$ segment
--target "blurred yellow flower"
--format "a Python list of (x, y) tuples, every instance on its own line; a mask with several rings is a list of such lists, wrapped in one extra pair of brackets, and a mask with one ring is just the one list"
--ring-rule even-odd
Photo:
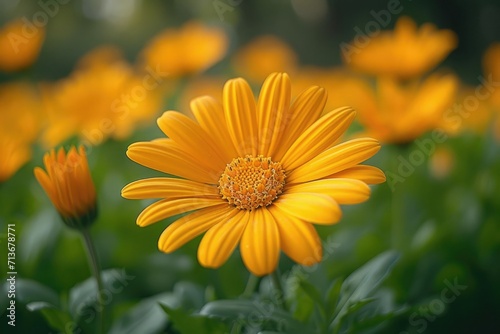
[(500, 41), (495, 43), (491, 44), (485, 52), (483, 58), (483, 71), (487, 81), (488, 88), (491, 93), (491, 97), (488, 99), (492, 106), (500, 113)]
[(34, 172), (36, 178), (61, 216), (66, 225), (73, 228), (82, 228), (91, 224), (95, 219), (97, 214), (96, 193), (94, 185), (89, 169), (86, 154), (82, 145), (77, 150), (73, 145), (67, 152), (61, 147), (57, 152), (53, 149), (44, 155), (44, 162), (45, 170), (39, 167), (35, 167)]
[(21, 167), (30, 159), (32, 153), (30, 145), (22, 141), (19, 141), (14, 138), (10, 137), (0, 134), (0, 183), (8, 179)]
[(201, 22), (190, 21), (178, 29), (170, 28), (165, 30), (152, 39), (142, 52), (142, 57), (144, 62), (154, 69), (167, 73), (168, 76), (173, 78), (185, 75), (195, 74), (204, 71), (222, 59), (227, 52), (228, 44), (228, 39), (224, 31), (219, 28), (205, 26)]
[(154, 117), (160, 109), (163, 90), (163, 77), (148, 67), (144, 73), (136, 73), (128, 63), (122, 59), (119, 51), (111, 47), (102, 47), (91, 52), (82, 58), (77, 67), (69, 77), (52, 84), (46, 84), (42, 86), (45, 105), (47, 111), (49, 124), (43, 135), (42, 141), (49, 147), (55, 146), (73, 135), (78, 135), (85, 145), (97, 145), (108, 138), (123, 139), (130, 135), (137, 125)]
[(337, 140), (349, 126), (356, 114), (350, 107), (340, 108), (321, 116), (326, 99), (325, 90), (315, 85), (303, 92), (291, 103), (291, 81), (286, 73), (273, 73), (264, 82), (257, 103), (247, 82), (241, 78), (230, 80), (224, 86), (222, 103), (208, 96), (200, 97), (191, 101), (191, 109), (196, 117), (195, 121), (176, 111), (167, 111), (156, 122), (168, 138), (131, 144), (127, 152), (128, 157), (139, 164), (180, 178), (160, 177), (134, 181), (123, 188), (122, 196), (129, 199), (161, 199), (143, 210), (136, 220), (140, 227), (180, 214), (189, 213), (168, 226), (160, 237), (158, 244), (160, 250), (168, 253), (176, 250), (190, 240), (205, 232), (198, 249), (198, 260), (204, 267), (217, 268), (224, 263), (239, 243), (243, 261), (250, 272), (259, 276), (274, 272), (279, 259), (280, 249), (292, 259), (300, 264), (311, 265), (321, 260), (322, 248), (318, 234), (311, 223), (325, 225), (337, 223), (342, 214), (339, 204), (355, 204), (367, 200), (370, 194), (369, 184), (385, 182), (385, 174), (377, 168), (359, 164), (375, 154), (380, 148), (379, 142), (370, 138), (360, 138), (337, 144)]
[(435, 178), (440, 180), (448, 177), (455, 163), (455, 157), (453, 153), (449, 148), (443, 147), (438, 147), (432, 155), (429, 161), (429, 168), (431, 173)]
[(192, 77), (189, 81), (186, 86), (183, 90), (180, 96), (178, 106), (179, 110), (183, 110), (185, 114), (192, 118), (194, 117), (190, 110), (190, 103), (194, 98), (207, 95), (212, 97), (218, 100), (222, 100), (222, 88), (224, 85), (225, 81), (222, 77), (214, 76), (208, 76), (204, 75), (200, 76)]
[(232, 59), (232, 63), (237, 73), (247, 78), (253, 82), (259, 83), (263, 82), (270, 73), (277, 72), (283, 72), (292, 73), (296, 70), (298, 61), (297, 56), (293, 49), (287, 44), (276, 36), (270, 35), (265, 35), (256, 38), (238, 50)]
[(364, 109), (365, 110), (371, 110), (375, 109), (374, 102), (372, 98), (372, 93), (369, 84), (364, 80), (354, 75), (344, 68), (339, 68), (335, 67), (329, 68), (306, 66), (299, 69), (293, 77), (294, 85), (294, 93), (298, 93), (315, 84), (324, 88), (329, 96), (325, 106), (325, 113), (339, 107), (347, 105), (352, 107), (356, 110)]
[[(456, 102), (462, 106), (460, 116), (461, 120), (459, 122), (457, 117), (455, 123), (450, 127), (453, 132), (464, 131), (472, 131), (481, 134), (487, 130), (491, 123), (493, 116), (491, 103), (491, 99), (482, 99), (478, 98), (478, 91), (479, 87), (472, 87), (464, 85), (464, 86), (460, 88)], [(472, 105), (470, 101), (476, 102)], [(488, 91), (483, 89), (483, 93)]]
[(17, 19), (9, 22), (0, 28), (0, 71), (10, 72), (24, 69), (31, 65), (37, 58), (41, 49), (45, 36), (45, 28), (36, 26), (32, 23), (25, 19)]
[(30, 84), (23, 82), (14, 82), (0, 85), (0, 103), (2, 111), (0, 113), (0, 181), (4, 181), (11, 177), (20, 167), (30, 159), (31, 155), (31, 145), (38, 136), (41, 121), (39, 96)]
[(424, 23), (418, 30), (414, 21), (408, 17), (400, 17), (396, 23), (394, 31), (382, 31), (374, 37), (366, 37), (367, 40), (362, 43), (354, 41), (348, 46), (344, 46), (342, 51), (344, 62), (352, 68), (371, 75), (387, 75), (402, 78), (409, 78), (421, 75), (438, 65), (457, 45), (457, 38), (454, 32), (446, 29), (438, 30), (434, 24)]
[(403, 84), (392, 78), (382, 78), (378, 79), (375, 92), (366, 92), (364, 96), (368, 97), (371, 93), (371, 102), (365, 105), (372, 105), (376, 109), (364, 108), (358, 108), (360, 122), (366, 127), (367, 134), (383, 142), (390, 143), (407, 143), (412, 141), (428, 131), (440, 128), (443, 132), (451, 130), (451, 125), (444, 113), (455, 103), (458, 86), (458, 79), (452, 74), (442, 75), (435, 74), (422, 81), (414, 81)]

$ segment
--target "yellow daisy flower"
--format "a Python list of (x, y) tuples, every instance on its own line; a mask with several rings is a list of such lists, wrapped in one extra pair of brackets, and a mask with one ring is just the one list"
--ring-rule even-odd
[(66, 225), (73, 228), (82, 228), (87, 226), (95, 220), (97, 214), (96, 193), (94, 185), (89, 169), (86, 154), (82, 145), (77, 150), (73, 145), (67, 153), (61, 148), (57, 152), (53, 149), (49, 152), (45, 154), (44, 159), (45, 170), (39, 167), (35, 167), (34, 172), (36, 178), (46, 193), (61, 216)]
[(273, 73), (266, 79), (256, 103), (248, 82), (241, 78), (229, 80), (223, 87), (223, 104), (210, 97), (205, 96), (192, 100), (191, 105), (195, 121), (176, 111), (167, 111), (156, 122), (168, 138), (131, 144), (127, 152), (128, 158), (142, 165), (181, 178), (161, 177), (139, 180), (124, 187), (122, 196), (129, 199), (161, 199), (142, 211), (137, 220), (138, 226), (146, 226), (175, 215), (189, 213), (167, 227), (161, 235), (158, 244), (160, 250), (169, 254), (193, 238), (205, 232), (198, 249), (198, 260), (204, 267), (217, 268), (224, 263), (239, 243), (243, 263), (255, 275), (264, 275), (275, 271), (281, 250), (298, 264), (311, 265), (321, 260), (322, 254), (321, 242), (312, 224), (334, 224), (340, 220), (342, 213), (339, 204), (355, 204), (367, 200), (370, 193), (369, 184), (384, 182), (386, 177), (378, 168), (359, 164), (378, 152), (380, 145), (375, 139), (361, 138), (341, 143), (336, 143), (355, 117), (355, 111), (349, 107), (339, 108), (321, 116), (327, 97), (324, 89), (314, 86), (304, 91), (291, 104), (291, 82), (286, 73)]
[(435, 25), (426, 22), (419, 29), (410, 17), (401, 17), (396, 23), (394, 31), (384, 31), (373, 37), (364, 37), (368, 40), (362, 43), (353, 41), (350, 46), (343, 49), (343, 57), (346, 64), (359, 71), (374, 75), (389, 75), (404, 78), (419, 76), (439, 64), (451, 51), (457, 47), (457, 36), (450, 30), (438, 30)]
[(193, 74), (204, 71), (222, 59), (226, 52), (228, 47), (228, 39), (223, 29), (209, 27), (197, 21), (190, 21), (185, 24), (179, 29), (170, 28), (165, 30), (154, 37), (144, 49), (142, 55), (144, 62), (153, 68), (163, 72), (167, 73), (170, 78)]
[(91, 51), (82, 58), (70, 76), (54, 83), (43, 84), (42, 89), (48, 124), (42, 136), (42, 141), (46, 147), (53, 147), (72, 136), (77, 135), (86, 146), (95, 146), (110, 138), (121, 140), (130, 135), (137, 126), (155, 117), (159, 111), (165, 86), (163, 86), (164, 78), (159, 77), (157, 73), (147, 73), (143, 75), (136, 73), (130, 64), (123, 59), (119, 50), (113, 47), (105, 46)]
[(264, 35), (256, 38), (238, 50), (232, 59), (232, 63), (237, 73), (247, 78), (251, 81), (261, 83), (271, 72), (295, 72), (298, 66), (298, 58), (295, 52), (287, 43), (275, 36), (271, 35)]
[(36, 139), (38, 135), (42, 121), (40, 110), (40, 100), (36, 90), (29, 83), (20, 81), (7, 83), (0, 85), (0, 104), (2, 107), (0, 114), (0, 182), (8, 179), (24, 164), (31, 158), (31, 145)]
[(7, 180), (16, 173), (18, 169), (22, 167), (25, 163), (29, 161), (32, 153), (31, 149), (31, 145), (23, 141), (21, 141), (16, 138), (11, 137), (0, 134), (0, 182), (3, 182)]
[(0, 71), (12, 72), (24, 69), (33, 64), (38, 56), (45, 38), (45, 28), (37, 26), (25, 19), (16, 19), (7, 23), (2, 27), (0, 27)]
[(393, 143), (402, 144), (410, 142), (431, 130), (438, 129), (447, 132), (454, 132), (454, 123), (449, 121), (447, 112), (456, 100), (459, 83), (458, 78), (451, 74), (443, 75), (435, 74), (421, 81), (413, 81), (403, 84), (399, 81), (392, 78), (381, 78), (377, 80), (375, 92), (370, 86), (364, 86), (366, 93), (359, 96), (364, 96), (366, 100), (364, 107), (359, 109), (360, 122), (365, 126), (367, 135), (371, 136), (385, 143)]

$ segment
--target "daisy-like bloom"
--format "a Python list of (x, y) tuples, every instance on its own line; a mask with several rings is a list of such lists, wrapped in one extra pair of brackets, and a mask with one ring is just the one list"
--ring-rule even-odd
[(222, 88), (226, 80), (219, 76), (215, 76), (201, 75), (192, 77), (187, 83), (180, 96), (178, 106), (175, 107), (180, 109), (178, 110), (183, 110), (185, 114), (191, 117), (195, 117), (190, 112), (190, 102), (195, 98), (201, 96), (208, 95), (213, 97), (217, 99), (217, 100), (221, 100), (222, 96)]
[(498, 87), (500, 80), (500, 42), (498, 42), (490, 45), (484, 54), (483, 59), (483, 71), (485, 76), (487, 80), (492, 82), (495, 84), (491, 85), (491, 84), (485, 87), (491, 95), (488, 98), (488, 100), (496, 111), (500, 113), (500, 90)]
[[(492, 102), (492, 98), (482, 99), (478, 98), (478, 92), (483, 94), (488, 93), (485, 87), (475, 87), (464, 85), (459, 90), (456, 104), (463, 106), (461, 110), (464, 114), (455, 114), (455, 121), (451, 128), (452, 132), (469, 131), (479, 134), (484, 134), (488, 129), (491, 124), (494, 117)], [(469, 101), (475, 101), (474, 105)]]
[(440, 180), (447, 178), (450, 174), (455, 164), (455, 158), (454, 154), (452, 150), (446, 147), (438, 147), (432, 155), (429, 161), (429, 169), (431, 174), (435, 178)]
[(406, 144), (410, 142), (424, 134), (425, 132), (439, 128), (445, 131), (453, 131), (454, 123), (449, 121), (449, 117), (446, 113), (456, 100), (459, 82), (453, 74), (441, 75), (435, 74), (422, 81), (412, 81), (404, 84), (393, 78), (380, 78), (377, 82), (375, 92), (371, 89), (363, 95), (371, 101), (364, 104), (371, 107), (358, 109), (360, 122), (366, 127), (366, 134), (386, 143)]
[(31, 155), (31, 146), (37, 137), (41, 123), (40, 102), (39, 96), (35, 90), (30, 84), (23, 82), (14, 82), (0, 85), (0, 103), (2, 110), (0, 113), (0, 182), (4, 181), (11, 177), (20, 167), (30, 159)]
[(87, 145), (98, 145), (109, 138), (123, 139), (130, 135), (137, 126), (150, 120), (159, 112), (164, 88), (162, 84), (165, 80), (156, 72), (138, 74), (121, 56), (120, 51), (112, 47), (101, 47), (84, 56), (70, 76), (55, 83), (42, 85), (44, 104), (47, 115), (48, 125), (42, 137), (42, 141), (46, 147), (52, 147), (71, 137), (76, 135)]
[(167, 73), (169, 77), (176, 77), (194, 74), (204, 71), (216, 63), (223, 58), (227, 51), (228, 45), (228, 39), (224, 31), (219, 28), (205, 26), (201, 23), (196, 21), (190, 21), (179, 29), (169, 28), (155, 36), (142, 52), (143, 61), (151, 67)]
[(360, 42), (355, 40), (349, 45), (342, 48), (343, 57), (345, 63), (355, 69), (371, 75), (387, 75), (402, 78), (409, 78), (421, 75), (438, 65), (451, 51), (457, 47), (457, 36), (450, 30), (438, 30), (434, 24), (426, 23), (418, 28), (413, 20), (408, 17), (401, 17), (396, 23), (394, 31), (383, 31), (372, 37), (366, 37), (367, 41)]
[(11, 137), (0, 134), (0, 183), (5, 181), (11, 177), (14, 173), (30, 159), (32, 153), (30, 145), (22, 141), (16, 140), (16, 138)]
[(73, 145), (67, 152), (61, 147), (57, 152), (53, 149), (44, 156), (44, 162), (45, 170), (39, 167), (35, 167), (34, 172), (36, 178), (50, 199), (66, 225), (73, 228), (80, 229), (89, 226), (95, 219), (97, 215), (96, 193), (94, 185), (89, 169), (87, 158), (83, 146), (76, 148)]
[(129, 199), (161, 199), (142, 211), (137, 220), (138, 226), (145, 226), (179, 214), (188, 213), (169, 225), (160, 236), (158, 244), (160, 250), (168, 253), (176, 250), (190, 240), (205, 232), (198, 249), (198, 260), (204, 267), (217, 268), (224, 263), (239, 243), (243, 261), (250, 272), (259, 276), (271, 273), (276, 268), (281, 250), (299, 264), (311, 265), (321, 260), (322, 254), (321, 240), (312, 224), (334, 224), (340, 220), (342, 213), (339, 204), (355, 204), (367, 200), (370, 193), (369, 184), (385, 182), (385, 176), (381, 170), (361, 163), (374, 155), (380, 148), (378, 141), (370, 138), (360, 138), (338, 144), (339, 139), (355, 117), (355, 112), (349, 107), (339, 108), (321, 116), (327, 97), (324, 89), (314, 86), (303, 92), (291, 103), (291, 84), (287, 73), (273, 73), (264, 82), (257, 103), (247, 82), (241, 78), (230, 80), (224, 86), (222, 104), (213, 98), (206, 96), (192, 100), (191, 107), (195, 121), (176, 111), (167, 111), (156, 122), (168, 138), (131, 144), (127, 152), (128, 157), (137, 163), (179, 178), (161, 177), (139, 180), (128, 184), (122, 191), (122, 196)]
[(328, 99), (324, 110), (329, 111), (341, 106), (349, 105), (357, 110), (373, 109), (373, 100), (371, 100), (371, 92), (369, 84), (364, 80), (344, 68), (334, 67), (328, 68), (309, 66), (299, 68), (294, 77), (294, 85), (292, 93), (299, 93), (304, 90), (313, 85), (317, 85), (323, 87), (328, 94)]
[(298, 63), (298, 58), (295, 52), (287, 43), (275, 36), (271, 35), (264, 35), (256, 38), (238, 50), (232, 59), (232, 63), (237, 73), (249, 79), (250, 81), (260, 83), (271, 73), (276, 71), (281, 72), (293, 73), (297, 69)]
[(37, 59), (45, 37), (45, 31), (44, 27), (38, 27), (26, 20), (18, 19), (9, 22), (0, 28), (0, 71), (11, 72), (24, 69), (31, 65)]

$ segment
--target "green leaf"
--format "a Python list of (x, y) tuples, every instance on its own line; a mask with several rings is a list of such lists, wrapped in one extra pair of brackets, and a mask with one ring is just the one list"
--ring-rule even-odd
[(181, 333), (211, 334), (223, 334), (229, 331), (228, 327), (221, 321), (216, 318), (206, 317), (208, 316), (196, 315), (190, 314), (179, 308), (175, 309), (163, 304), (159, 304), (168, 315), (173, 325), (173, 327)]
[(41, 313), (51, 327), (63, 333), (72, 334), (76, 328), (76, 324), (71, 318), (70, 314), (57, 308), (53, 305), (49, 303), (39, 301), (41, 302), (31, 302), (26, 306), (28, 310), (33, 312), (38, 311)]
[(312, 284), (305, 280), (300, 280), (299, 283), (300, 288), (303, 289), (310, 298), (317, 303), (318, 306), (322, 306), (324, 303), (324, 301), (320, 293)]
[(181, 302), (183, 307), (187, 309), (194, 309), (198, 310), (203, 306), (205, 297), (205, 291), (198, 285), (191, 283), (192, 282), (181, 281), (176, 284), (173, 289), (173, 293), (178, 297)]
[(176, 307), (180, 306), (179, 298), (171, 292), (167, 292), (153, 296), (140, 302), (130, 310), (114, 322), (108, 334), (137, 334), (135, 333), (148, 334), (159, 333), (168, 323), (167, 315), (162, 310), (161, 305), (167, 305), (171, 307)]
[(47, 209), (43, 210), (27, 222), (24, 227), (24, 228), (31, 233), (25, 233), (22, 238), (19, 238), (19, 253), (22, 261), (34, 265), (43, 254), (47, 254), (47, 250), (50, 250), (58, 239), (63, 227), (63, 224), (56, 210), (49, 206)]
[(318, 308), (322, 321), (323, 322), (327, 321), (327, 316), (325, 306), (325, 302), (319, 291), (312, 284), (305, 280), (300, 280), (299, 283), (300, 288), (305, 292)]
[[(97, 294), (97, 285), (94, 277), (90, 277), (72, 288), (69, 293), (69, 310), (73, 317), (77, 320), (85, 314), (85, 309), (89, 307), (97, 304), (98, 297)], [(135, 277), (126, 274), (125, 270), (113, 269), (112, 269), (102, 271), (101, 276), (103, 281), (104, 291), (99, 291), (102, 295), (105, 304), (109, 304), (113, 301), (113, 296), (121, 292)]]
[(310, 318), (314, 310), (315, 304), (313, 300), (308, 296), (304, 290), (299, 287), (295, 289), (290, 299), (291, 306), (292, 304), (293, 316), (294, 318), (300, 321), (305, 322)]
[[(16, 277), (16, 287), (15, 291), (16, 299), (16, 303), (27, 304), (31, 302), (46, 302), (55, 306), (56, 307), (60, 307), (60, 302), (59, 297), (56, 292), (49, 288), (33, 280), (25, 279)], [(1, 285), (2, 296), (7, 296), (9, 289), (9, 282), (7, 281)], [(8, 302), (8, 298), (2, 298), (2, 303)], [(9, 279), (9, 276), (6, 277)], [(2, 307), (3, 310), (3, 304)]]
[(379, 255), (354, 272), (348, 277), (347, 277), (342, 285), (340, 295), (339, 301), (337, 305), (336, 314), (330, 325), (330, 328), (339, 328), (341, 320), (348, 312), (350, 307), (355, 304), (370, 297), (375, 290), (389, 274), (399, 257), (398, 253), (394, 251), (388, 251)]
[(333, 315), (335, 311), (336, 306), (339, 300), (341, 289), (343, 282), (344, 281), (340, 279), (336, 279), (331, 285), (328, 290), (327, 293), (326, 308), (327, 314)]
[(245, 326), (250, 326), (254, 328), (261, 328), (266, 322), (272, 322), (275, 327), (286, 330), (287, 333), (306, 332), (308, 329), (301, 323), (292, 318), (290, 314), (272, 303), (256, 300), (218, 300), (206, 304), (200, 311), (201, 315), (213, 316), (234, 321), (232, 323), (238, 322)]

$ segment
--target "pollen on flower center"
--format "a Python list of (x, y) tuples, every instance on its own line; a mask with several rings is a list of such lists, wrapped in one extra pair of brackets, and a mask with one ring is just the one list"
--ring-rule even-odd
[(253, 157), (248, 154), (245, 158), (234, 158), (226, 167), (219, 180), (219, 190), (222, 197), (239, 209), (251, 210), (270, 205), (282, 192), (285, 182), (285, 173), (279, 162), (274, 162), (268, 157), (261, 156)]

